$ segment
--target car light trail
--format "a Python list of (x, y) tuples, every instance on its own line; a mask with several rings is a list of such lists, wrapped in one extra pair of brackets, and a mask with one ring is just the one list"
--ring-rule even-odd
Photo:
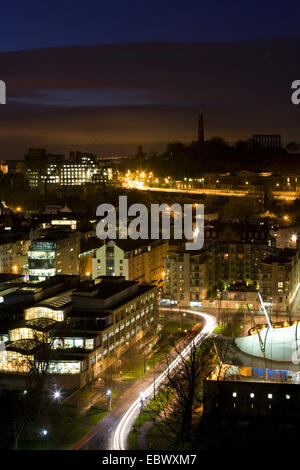
[[(216, 325), (216, 319), (212, 315), (188, 309), (172, 308), (172, 311), (179, 311), (183, 313), (195, 315), (204, 319), (205, 323), (204, 327), (196, 335), (193, 339), (169, 365), (156, 379), (155, 384), (156, 391), (159, 389), (167, 375), (178, 366), (181, 360), (181, 355), (185, 358), (189, 356), (193, 344), (194, 345), (198, 345), (208, 336), (212, 333)], [(132, 404), (123, 416), (118, 424), (113, 437), (113, 442), (111, 448), (114, 450), (125, 450), (128, 435), (135, 420), (140, 410), (140, 403), (141, 399), (139, 395), (138, 397)], [(143, 391), (143, 394), (151, 399), (153, 396), (153, 383), (147, 389)], [(160, 308), (160, 310), (170, 310), (170, 308)]]

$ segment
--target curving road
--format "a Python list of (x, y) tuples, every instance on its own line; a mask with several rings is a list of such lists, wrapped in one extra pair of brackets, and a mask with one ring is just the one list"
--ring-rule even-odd
[[(141, 397), (136, 398), (130, 407), (121, 419), (114, 433), (112, 444), (112, 449), (117, 450), (125, 450), (129, 433), (137, 416), (139, 415)], [(212, 333), (216, 325), (216, 319), (212, 316), (208, 314), (188, 309), (181, 309), (181, 313), (192, 314), (201, 317), (205, 323), (203, 329), (194, 336), (191, 337), (191, 341), (184, 348), (181, 352), (182, 357), (187, 357), (189, 356), (192, 345), (198, 345), (208, 336)], [(168, 373), (176, 368), (180, 363), (181, 359), (181, 355), (176, 355), (175, 359), (170, 363), (169, 367), (160, 374), (156, 380), (156, 389), (159, 389)], [(150, 399), (153, 397), (153, 383), (147, 389), (142, 392), (142, 395)], [(179, 309), (172, 309), (172, 311), (179, 311)], [(161, 308), (161, 310), (169, 310), (166, 308)]]
[[(129, 433), (138, 414), (140, 409), (141, 395), (149, 400), (153, 397), (154, 386), (152, 374), (148, 374), (146, 377), (138, 381), (123, 395), (121, 400), (113, 409), (111, 413), (107, 416), (86, 436), (79, 441), (73, 448), (75, 450), (90, 450), (94, 449), (117, 450), (125, 450), (127, 446), (127, 441)], [(188, 357), (192, 344), (198, 345), (207, 337), (211, 334), (216, 325), (216, 319), (212, 315), (190, 309), (180, 308), (181, 313), (190, 314), (203, 320), (204, 324), (203, 328), (195, 327), (189, 335), (180, 343), (181, 347), (181, 353), (184, 357)], [(165, 365), (162, 362), (156, 369), (155, 391), (157, 391), (162, 384), (168, 371)], [(174, 370), (180, 363), (180, 357), (174, 350), (171, 354), (171, 361), (169, 365), (169, 371)], [(168, 308), (159, 308), (163, 311), (171, 310)], [(180, 310), (177, 308), (172, 308), (172, 312)]]

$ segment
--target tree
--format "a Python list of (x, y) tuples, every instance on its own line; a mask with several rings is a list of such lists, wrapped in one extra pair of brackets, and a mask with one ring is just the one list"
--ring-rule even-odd
[(237, 141), (235, 145), (235, 149), (239, 152), (246, 152), (248, 151), (248, 147), (246, 142), (241, 140)]
[(0, 448), (6, 449), (12, 445), (14, 450), (18, 449), (20, 439), (31, 432), (34, 427), (35, 420), (36, 402), (33, 397), (26, 391), (9, 391), (2, 391), (0, 398), (1, 414), (0, 437), (1, 435), (0, 443), (1, 441)]
[[(202, 383), (211, 373), (215, 366), (215, 351), (211, 339), (206, 339), (198, 348), (194, 342), (191, 343), (189, 351), (188, 357), (183, 354), (177, 346), (175, 350), (179, 362), (175, 372), (170, 367), (171, 360), (170, 356), (166, 356), (167, 369), (166, 378), (162, 390), (158, 395), (152, 412), (155, 425), (165, 438), (173, 442), (177, 448), (183, 448), (185, 444), (191, 437), (193, 415), (200, 402)], [(159, 413), (159, 418), (155, 417)]]
[(296, 152), (300, 150), (300, 144), (299, 144), (294, 141), (291, 141), (293, 142), (289, 142), (286, 146), (286, 150), (287, 148), (288, 152), (292, 152), (290, 153)]
[(208, 140), (207, 143), (210, 147), (211, 146), (219, 148), (223, 148), (223, 149), (227, 147), (227, 145), (223, 137), (215, 136)]
[(33, 333), (32, 338), (28, 339), (22, 339), (18, 340), (18, 345), (25, 355), (28, 368), (33, 376), (35, 387), (42, 393), (44, 389), (47, 375), (48, 374), (50, 359), (53, 352), (53, 343), (56, 336), (55, 333), (56, 329), (55, 327), (57, 322), (53, 320), (44, 318), (40, 318), (31, 321)]

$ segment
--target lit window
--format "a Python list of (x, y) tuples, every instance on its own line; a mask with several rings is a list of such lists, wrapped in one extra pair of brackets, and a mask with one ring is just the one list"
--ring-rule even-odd
[(272, 399), (272, 393), (269, 393), (268, 395), (268, 399)]
[(235, 392), (233, 392), (232, 395), (233, 397), (237, 397), (237, 393)]

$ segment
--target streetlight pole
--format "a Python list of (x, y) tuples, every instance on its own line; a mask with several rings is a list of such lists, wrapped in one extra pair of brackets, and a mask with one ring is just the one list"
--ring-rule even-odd
[(155, 356), (154, 358), (154, 362), (153, 375), (154, 379), (153, 384), (153, 396), (155, 399), (156, 391), (156, 383), (155, 368)]
[(108, 401), (108, 411), (111, 411), (111, 390), (108, 390), (106, 394), (106, 397)]
[(143, 392), (141, 392), (140, 395), (140, 407), (139, 420), (139, 424), (141, 427), (141, 417), (143, 409)]
[(43, 429), (41, 435), (42, 433), (42, 436), (45, 440), (45, 448), (47, 451), (47, 437), (48, 433), (47, 429)]

